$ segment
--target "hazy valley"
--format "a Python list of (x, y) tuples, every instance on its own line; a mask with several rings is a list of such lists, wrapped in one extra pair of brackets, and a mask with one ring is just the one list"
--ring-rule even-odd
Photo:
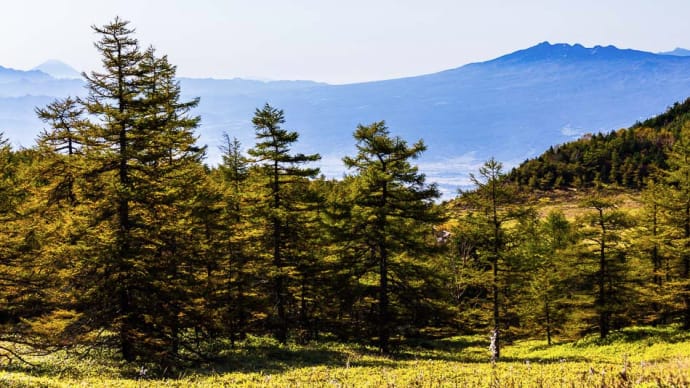
[[(254, 143), (251, 118), (256, 108), (267, 102), (286, 111), (287, 127), (301, 132), (298, 150), (321, 153), (323, 158), (319, 164), (326, 176), (339, 177), (345, 171), (340, 158), (354, 150), (352, 135), (356, 125), (385, 120), (393, 132), (410, 141), (423, 138), (429, 149), (419, 161), (421, 169), (447, 193), (452, 193), (460, 186), (468, 184), (467, 173), (475, 170), (485, 160), (492, 156), (512, 167), (552, 146), (575, 139), (585, 133), (606, 132), (627, 126), (662, 112), (675, 102), (685, 100), (690, 89), (690, 57), (682, 56), (682, 49), (664, 55), (632, 50), (622, 50), (611, 46), (587, 48), (580, 45), (552, 44), (546, 42), (489, 61), (470, 64), (438, 73), (399, 79), (344, 85), (332, 85), (307, 81), (258, 81), (239, 79), (228, 80), (180, 78), (184, 98), (201, 97), (201, 103), (194, 113), (201, 116), (200, 143), (208, 145), (208, 163), (217, 164), (220, 160), (218, 147), (223, 131), (238, 138), (247, 149)], [(22, 71), (0, 68), (0, 128), (15, 145), (31, 146), (42, 125), (33, 109), (45, 105), (57, 97), (85, 95), (83, 80), (55, 78), (38, 71)], [(57, 75), (76, 73), (52, 63)]]

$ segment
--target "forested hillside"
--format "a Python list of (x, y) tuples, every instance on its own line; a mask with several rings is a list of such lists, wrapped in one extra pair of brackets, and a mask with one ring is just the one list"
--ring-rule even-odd
[[(284, 127), (286, 112), (267, 103), (257, 108), (251, 120), (256, 142), (247, 148), (229, 136), (223, 137), (222, 164), (210, 167), (201, 163), (206, 150), (196, 144), (199, 118), (190, 113), (199, 100), (183, 100), (174, 65), (152, 48), (142, 50), (128, 23), (116, 18), (111, 24), (95, 28), (103, 67), (87, 76), (88, 97), (59, 99), (35, 111), (48, 127), (32, 148), (13, 149), (3, 140), (0, 153), (0, 356), (16, 360), (66, 349), (80, 356), (96, 350), (113, 353), (126, 363), (146, 364), (162, 375), (196, 363), (222, 360), (238, 342), (256, 336), (272, 336), (281, 344), (329, 340), (376, 344), (381, 353), (390, 354), (407, 340), (476, 333), (492, 337), (491, 358), (499, 360), (504, 344), (520, 339), (573, 340), (593, 332), (603, 339), (615, 331), (636, 324), (675, 325), (690, 330), (690, 127), (681, 122), (689, 103), (675, 106), (666, 114), (616, 134), (595, 136), (548, 151), (549, 158), (530, 162), (556, 166), (556, 155), (568, 155), (549, 179), (546, 170), (532, 169), (529, 175), (506, 175), (500, 162), (490, 158), (472, 177), (474, 188), (441, 205), (438, 192), (413, 163), (427, 149), (422, 139), (411, 143), (394, 135), (382, 120), (353, 128), (354, 154), (342, 156), (349, 173), (341, 179), (325, 179), (314, 166), (320, 155), (294, 152), (300, 134)], [(580, 211), (577, 216), (555, 209), (544, 215), (525, 186), (546, 188), (576, 184), (593, 188), (573, 201)], [(602, 187), (608, 181), (631, 187), (647, 187), (634, 208), (624, 207)], [(590, 172), (611, 149), (619, 153), (616, 165)], [(654, 165), (659, 168), (654, 180), (645, 181)]]
[(511, 179), (523, 186), (545, 190), (557, 188), (582, 188), (606, 185), (615, 185), (632, 189), (642, 189), (645, 185), (645, 181), (656, 171), (667, 169), (667, 156), (675, 141), (681, 133), (682, 128), (690, 118), (690, 99), (682, 103), (676, 103), (664, 113), (627, 128), (605, 134), (599, 133), (586, 135), (575, 141), (552, 147), (538, 157), (524, 162), (510, 173)]

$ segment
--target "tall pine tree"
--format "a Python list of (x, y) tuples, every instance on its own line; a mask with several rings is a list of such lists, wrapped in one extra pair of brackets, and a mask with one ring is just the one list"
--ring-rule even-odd
[(82, 304), (94, 321), (90, 322), (92, 329), (107, 328), (117, 332), (122, 357), (129, 362), (138, 359), (170, 364), (178, 360), (184, 329), (198, 328), (202, 318), (198, 286), (204, 265), (197, 248), (203, 228), (194, 215), (195, 200), (205, 176), (201, 163), (205, 149), (195, 146), (196, 138), (193, 132), (200, 118), (188, 115), (199, 101), (180, 102), (180, 85), (175, 79), (175, 68), (169, 64), (166, 57), (157, 57), (153, 49), (141, 52), (127, 21), (115, 19), (111, 24), (93, 28), (102, 38), (95, 44), (102, 57), (103, 70), (86, 77), (89, 94), (82, 104), (89, 115), (82, 136), (85, 165), (85, 206), (90, 228), (82, 243), (87, 249), (76, 284)]
[(247, 152), (252, 157), (258, 180), (258, 195), (256, 207), (256, 213), (265, 223), (264, 245), (267, 249), (271, 264), (271, 300), (275, 310), (271, 315), (270, 325), (279, 341), (283, 343), (287, 341), (290, 322), (293, 315), (293, 294), (290, 290), (290, 285), (296, 276), (296, 268), (301, 224), (300, 218), (304, 215), (307, 204), (302, 195), (307, 186), (305, 180), (315, 177), (318, 173), (319, 169), (302, 166), (320, 159), (320, 155), (291, 154), (292, 149), (299, 136), (297, 132), (289, 131), (281, 127), (285, 123), (284, 112), (266, 104), (262, 109), (257, 109), (252, 120), (256, 133), (257, 144)]
[[(401, 138), (392, 136), (383, 121), (366, 126), (359, 125), (354, 133), (358, 153), (354, 156), (342, 159), (346, 166), (355, 172), (352, 176), (352, 192), (350, 220), (344, 225), (347, 229), (345, 244), (361, 262), (360, 267), (363, 273), (372, 273), (378, 282), (377, 293), (378, 315), (376, 322), (378, 345), (382, 352), (389, 352), (391, 331), (396, 322), (400, 322), (400, 317), (392, 314), (391, 291), (395, 290), (399, 299), (413, 275), (431, 274), (430, 270), (425, 272), (422, 258), (434, 246), (429, 242), (432, 225), (442, 219), (433, 202), (440, 195), (435, 185), (427, 185), (423, 174), (419, 173), (417, 167), (411, 165), (410, 161), (417, 158), (426, 148), (421, 140), (410, 146)], [(401, 304), (405, 305), (405, 300), (398, 300)]]
[(477, 244), (478, 253), (475, 269), (485, 273), (488, 277), (488, 292), (479, 292), (477, 296), (488, 299), (491, 312), (491, 320), (493, 343), (493, 359), (500, 358), (502, 331), (510, 325), (503, 319), (508, 305), (507, 300), (510, 296), (508, 292), (509, 276), (515, 264), (515, 257), (511, 252), (510, 238), (506, 223), (518, 217), (522, 211), (519, 201), (519, 194), (514, 184), (507, 179), (501, 163), (492, 158), (479, 168), (479, 175), (470, 174), (470, 177), (475, 186), (474, 190), (463, 193), (461, 197), (469, 212), (466, 213), (464, 220), (479, 232), (474, 234), (482, 237)]

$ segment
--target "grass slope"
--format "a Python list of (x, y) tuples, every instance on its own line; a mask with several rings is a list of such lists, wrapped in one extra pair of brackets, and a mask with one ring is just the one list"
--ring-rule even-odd
[(30, 369), (20, 365), (6, 365), (0, 373), (0, 386), (21, 387), (215, 387), (231, 386), (252, 387), (319, 387), (437, 387), (442, 386), (479, 387), (549, 387), (554, 386), (575, 387), (690, 386), (690, 333), (673, 328), (634, 327), (615, 332), (604, 342), (593, 336), (577, 341), (548, 346), (542, 341), (523, 341), (505, 347), (502, 360), (494, 364), (488, 362), (488, 339), (476, 336), (463, 336), (434, 341), (425, 341), (403, 347), (392, 357), (383, 357), (370, 347), (330, 343), (301, 346), (281, 346), (269, 340), (250, 338), (240, 347), (229, 351), (224, 362), (189, 371), (173, 378), (161, 379), (149, 378), (141, 367), (122, 365), (112, 357), (97, 355), (79, 361), (59, 354), (42, 360), (39, 367)]

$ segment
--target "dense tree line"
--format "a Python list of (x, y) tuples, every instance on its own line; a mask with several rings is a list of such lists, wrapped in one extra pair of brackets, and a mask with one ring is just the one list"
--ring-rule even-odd
[(559, 177), (565, 186), (578, 177), (588, 183), (593, 172), (619, 183), (612, 170), (553, 176), (554, 183), (532, 185), (531, 178), (548, 176), (540, 169), (505, 174), (500, 162), (490, 159), (472, 177), (475, 187), (447, 203), (438, 204), (439, 192), (412, 163), (426, 148), (421, 140), (412, 144), (391, 134), (384, 121), (358, 126), (353, 133), (357, 153), (343, 158), (349, 172), (341, 179), (324, 179), (315, 165), (320, 156), (294, 152), (300, 134), (285, 128), (285, 112), (268, 104), (257, 109), (252, 120), (257, 142), (246, 151), (236, 139), (224, 135), (222, 163), (211, 168), (203, 164), (205, 149), (195, 144), (199, 118), (191, 114), (199, 100), (182, 101), (174, 67), (152, 48), (142, 49), (127, 22), (118, 19), (95, 29), (103, 69), (86, 76), (88, 97), (60, 99), (36, 111), (47, 127), (33, 148), (14, 150), (2, 139), (0, 148), (0, 353), (9, 357), (67, 349), (78, 352), (96, 348), (115, 349), (125, 362), (152, 363), (167, 371), (190, 362), (213, 360), (248, 335), (272, 335), (280, 342), (330, 339), (371, 342), (387, 353), (406, 338), (475, 332), (494, 333), (493, 356), (499, 358), (502, 344), (520, 337), (544, 337), (549, 343), (595, 331), (605, 338), (611, 331), (632, 324), (680, 324), (690, 329), (690, 150), (690, 128), (635, 130), (602, 136), (551, 151), (547, 155), (603, 153), (614, 143), (634, 149), (645, 141), (644, 163), (654, 158), (658, 170), (635, 175), (633, 187), (647, 179), (640, 211), (633, 217), (597, 190), (581, 205), (579, 217), (568, 217), (557, 211), (542, 215), (531, 204), (528, 186), (550, 188)]
[(611, 132), (607, 134), (588, 134), (575, 141), (552, 147), (538, 157), (524, 162), (510, 173), (510, 179), (528, 188), (547, 190), (563, 188), (592, 188), (610, 186), (638, 189), (644, 188), (647, 180), (656, 170), (668, 168), (667, 156), (675, 140), (680, 134), (681, 128), (690, 116), (690, 98), (682, 103), (676, 103), (663, 114), (636, 124), (629, 128)]

